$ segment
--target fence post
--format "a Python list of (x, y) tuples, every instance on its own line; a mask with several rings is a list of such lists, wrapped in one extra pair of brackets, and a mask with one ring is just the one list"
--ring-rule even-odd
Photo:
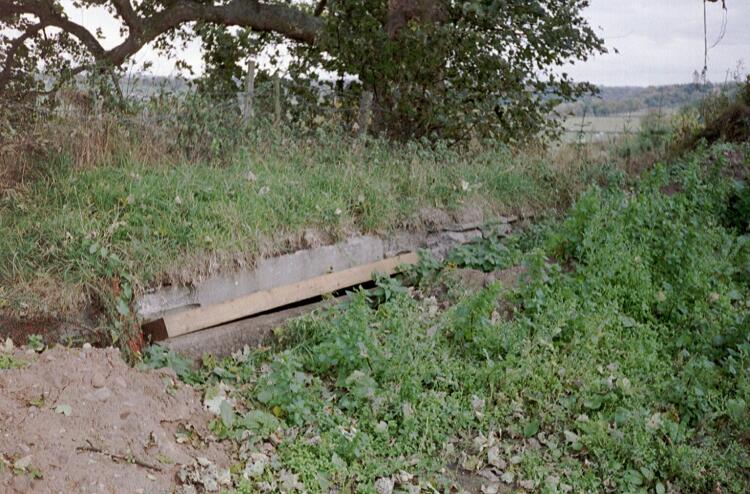
[(587, 106), (584, 106), (581, 121), (580, 129), (578, 139), (578, 146), (580, 150), (581, 145), (582, 147), (584, 137), (585, 121), (588, 108)]
[(255, 60), (248, 60), (248, 70), (245, 82), (245, 93), (242, 110), (242, 116), (243, 124), (247, 124), (253, 116), (254, 90), (255, 68)]
[(278, 125), (281, 120), (281, 98), (280, 79), (277, 72), (274, 77), (274, 106), (275, 124)]
[(358, 135), (363, 136), (367, 134), (370, 121), (373, 98), (373, 93), (367, 90), (362, 92), (358, 117)]

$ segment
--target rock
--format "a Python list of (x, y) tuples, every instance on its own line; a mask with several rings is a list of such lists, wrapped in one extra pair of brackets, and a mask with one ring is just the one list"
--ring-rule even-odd
[(89, 343), (84, 343), (82, 347), (85, 350), (90, 350), (92, 347), (93, 346)]
[(15, 461), (13, 465), (15, 469), (24, 470), (30, 466), (31, 464), (32, 459), (32, 455), (27, 455)]
[(443, 211), (435, 208), (423, 208), (419, 213), (419, 221), (429, 229), (434, 231), (447, 224), (451, 223), (451, 219), (449, 215)]
[(100, 388), (104, 387), (106, 383), (105, 379), (103, 375), (99, 373), (94, 373), (91, 379), (91, 383), (94, 388)]
[(262, 476), (269, 461), (268, 457), (261, 453), (250, 453), (250, 457), (246, 464), (243, 474), (243, 478), (249, 479), (258, 478)]
[(527, 490), (533, 490), (534, 488), (534, 482), (531, 480), (523, 480), (519, 482), (519, 486), (524, 489)]
[(497, 494), (499, 491), (499, 483), (494, 482), (484, 485), (484, 483), (481, 487), (481, 490), (482, 494)]
[(84, 398), (89, 401), (105, 401), (111, 397), (112, 393), (108, 387), (102, 387), (91, 393), (87, 394)]
[(8, 353), (12, 351), (14, 348), (14, 344), (11, 338), (7, 338), (2, 346), (1, 350)]
[(376, 480), (374, 485), (375, 489), (378, 494), (392, 494), (394, 487), (394, 482), (391, 478), (387, 477), (383, 477)]
[(488, 449), (488, 457), (487, 462), (491, 465), (501, 470), (503, 470), (508, 466), (505, 460), (501, 458), (499, 448), (500, 447), (494, 446)]
[(484, 213), (482, 209), (478, 207), (472, 207), (466, 206), (457, 211), (454, 215), (455, 221), (460, 224), (464, 224), (481, 225), (484, 221)]

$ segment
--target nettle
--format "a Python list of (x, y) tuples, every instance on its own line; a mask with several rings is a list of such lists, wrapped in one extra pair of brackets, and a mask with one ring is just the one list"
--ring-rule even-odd
[[(534, 241), (512, 240), (511, 244), (534, 247), (522, 255), (527, 274), (518, 288), (508, 293), (495, 284), (462, 298), (448, 310), (435, 312), (429, 302), (417, 300), (390, 281), (375, 305), (364, 293), (354, 294), (348, 304), (305, 317), (284, 329), (284, 351), (259, 351), (241, 361), (208, 362), (212, 378), (232, 383), (250, 413), (244, 420), (231, 419), (233, 436), (256, 440), (277, 427), (289, 431), (278, 446), (278, 456), (263, 474), (270, 477), (280, 470), (295, 472), (310, 492), (326, 492), (334, 487), (373, 493), (375, 480), (409, 471), (424, 483), (451, 462), (477, 470), (503, 459), (503, 475), (554, 492), (550, 482), (575, 492), (668, 492), (747, 491), (750, 385), (750, 312), (742, 230), (724, 213), (731, 205), (732, 182), (705, 165), (712, 155), (700, 152), (676, 167), (657, 169), (644, 175), (634, 191), (595, 189), (580, 200), (567, 219)], [(512, 320), (493, 316), (500, 298), (516, 307)], [(422, 276), (441, 277), (441, 264), (426, 258)]]

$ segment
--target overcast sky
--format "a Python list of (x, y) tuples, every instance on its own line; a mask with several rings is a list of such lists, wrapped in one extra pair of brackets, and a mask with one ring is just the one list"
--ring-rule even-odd
[[(693, 72), (703, 68), (703, 0), (594, 0), (585, 13), (592, 25), (605, 40), (610, 52), (566, 69), (577, 79), (605, 85), (650, 85), (691, 82)], [(725, 18), (725, 33), (719, 44), (709, 51), (708, 78), (715, 83), (724, 81), (728, 71), (733, 72), (740, 60), (749, 64), (741, 71), (746, 74), (750, 65), (750, 41), (750, 0), (726, 0), (728, 10), (725, 17), (720, 3), (708, 3), (708, 35), (709, 47), (719, 40)], [(119, 38), (117, 25), (103, 9), (73, 12), (71, 18), (88, 26), (102, 27), (107, 37), (106, 45), (113, 46)], [(157, 59), (148, 47), (135, 56), (137, 62), (153, 61), (154, 65), (151, 71), (160, 75), (170, 75), (175, 67), (171, 61)], [(186, 58), (197, 67), (200, 61), (198, 47), (191, 47)], [(62, 0), (69, 7), (73, 0)], [(620, 52), (614, 54), (614, 47)]]
[[(649, 85), (691, 82), (693, 70), (702, 70), (704, 60), (703, 11), (703, 0), (593, 0), (585, 13), (592, 25), (605, 40), (610, 53), (573, 67), (570, 71), (576, 78), (606, 85)], [(750, 62), (750, 30), (750, 0), (727, 0), (726, 31), (719, 44), (709, 51), (708, 79), (715, 82), (724, 81), (727, 70), (733, 71), (739, 61)], [(708, 3), (707, 9), (708, 43), (710, 47), (719, 39), (724, 16), (720, 3)], [(615, 54), (611, 48), (617, 48), (620, 54)]]

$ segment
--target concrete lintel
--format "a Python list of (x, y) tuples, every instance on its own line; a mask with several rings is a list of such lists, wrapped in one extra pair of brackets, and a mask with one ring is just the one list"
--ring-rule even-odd
[(399, 232), (386, 238), (369, 235), (353, 237), (341, 243), (303, 250), (281, 256), (259, 260), (255, 266), (232, 273), (222, 273), (211, 276), (193, 286), (166, 286), (140, 296), (136, 303), (136, 310), (141, 322), (147, 323), (174, 311), (210, 305), (241, 297), (261, 290), (265, 290), (370, 263), (407, 252), (428, 248), (437, 258), (443, 258), (453, 246), (482, 237), (482, 231), (474, 225), (468, 225), (460, 231), (443, 231), (430, 233), (418, 232)]

